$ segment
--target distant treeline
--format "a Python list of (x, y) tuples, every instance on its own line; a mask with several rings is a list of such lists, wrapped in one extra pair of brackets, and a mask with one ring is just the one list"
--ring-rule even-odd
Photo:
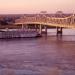
[[(0, 25), (11, 25), (16, 22), (15, 21), (15, 20), (21, 17), (27, 16), (28, 17), (33, 17), (39, 15), (37, 14), (17, 14), (19, 15), (15, 14), (16, 15), (11, 14), (13, 15), (0, 15)], [(70, 14), (62, 14), (64, 13), (60, 14), (59, 13), (58, 11), (57, 14), (45, 14), (45, 16), (52, 17), (66, 17), (72, 15)], [(43, 14), (38, 14), (41, 16)]]
[(9, 24), (14, 22), (11, 18), (7, 19), (8, 18), (3, 18), (5, 19), (0, 20), (0, 25), (9, 25)]
[(15, 21), (15, 19), (19, 18), (19, 16), (13, 17), (15, 16), (1, 16), (2, 18), (0, 20), (0, 25), (10, 25), (14, 23)]

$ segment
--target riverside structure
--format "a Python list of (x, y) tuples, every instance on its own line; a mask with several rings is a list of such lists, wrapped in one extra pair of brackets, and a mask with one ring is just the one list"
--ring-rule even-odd
[(39, 33), (42, 34), (42, 31), (43, 27), (41, 26), (44, 26), (45, 32), (47, 35), (47, 26), (51, 26), (56, 28), (57, 30), (57, 35), (60, 35), (58, 34), (62, 35), (63, 29), (64, 28), (70, 28), (75, 29), (75, 15), (73, 14), (67, 17), (62, 18), (56, 17), (51, 17), (47, 16), (44, 14), (39, 14), (33, 17), (29, 16), (24, 16), (19, 19), (15, 20), (15, 25), (21, 25), (22, 27), (23, 28), (28, 26), (28, 24), (32, 24), (35, 25), (37, 31), (37, 26), (39, 26)]
[[(61, 18), (57, 17), (59, 18), (55, 17), (51, 17), (47, 16), (44, 14), (39, 14), (33, 17), (31, 16), (26, 16), (20, 17), (20, 18), (15, 20), (15, 22), (13, 26), (18, 26), (22, 27), (18, 29), (13, 30), (15, 29), (7, 29), (9, 28), (2, 30), (1, 28), (0, 33), (0, 38), (19, 38), (23, 37), (21, 38), (28, 37), (36, 37), (40, 35), (41, 37), (42, 33), (43, 28), (44, 30), (44, 32), (47, 36), (47, 28), (48, 30), (47, 26), (51, 26), (56, 28), (57, 30), (56, 34), (57, 32), (57, 36), (60, 35), (62, 35), (63, 31), (63, 28), (75, 28), (75, 15), (73, 14), (67, 17)], [(29, 26), (32, 25), (32, 27)]]

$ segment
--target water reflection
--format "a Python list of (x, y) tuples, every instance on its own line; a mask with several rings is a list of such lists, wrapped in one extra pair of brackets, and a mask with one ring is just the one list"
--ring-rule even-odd
[(59, 35), (59, 37), (53, 36), (49, 36), (47, 37), (37, 38), (33, 39), (35, 38), (21, 39), (10, 39), (4, 40), (6, 39), (0, 40), (0, 75), (75, 75), (75, 36), (64, 36), (60, 37)]

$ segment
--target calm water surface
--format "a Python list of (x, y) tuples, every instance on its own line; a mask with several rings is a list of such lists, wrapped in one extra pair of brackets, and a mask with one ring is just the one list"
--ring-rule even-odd
[[(0, 38), (0, 75), (75, 75), (75, 32), (70, 30), (71, 31), (67, 31), (70, 33), (65, 32), (68, 30), (64, 30), (64, 36), (60, 37), (57, 38), (54, 34), (55, 34), (55, 32), (51, 32), (48, 37), (34, 38), (17, 39), (5, 39), (1, 40)], [(71, 34), (72, 35), (67, 35), (67, 34)], [(71, 33), (72, 32), (74, 33)]]

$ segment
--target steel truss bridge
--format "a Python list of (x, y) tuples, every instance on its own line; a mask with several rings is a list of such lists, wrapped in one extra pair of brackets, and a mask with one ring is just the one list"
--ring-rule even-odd
[(19, 19), (17, 19), (15, 20), (15, 24), (18, 25), (20, 24), (21, 25), (34, 24), (45, 25), (49, 26), (58, 27), (71, 28), (75, 28), (75, 16), (73, 15), (67, 17), (61, 18), (53, 17), (49, 17), (44, 15), (42, 16), (38, 15), (34, 17), (28, 17), (24, 16)]

